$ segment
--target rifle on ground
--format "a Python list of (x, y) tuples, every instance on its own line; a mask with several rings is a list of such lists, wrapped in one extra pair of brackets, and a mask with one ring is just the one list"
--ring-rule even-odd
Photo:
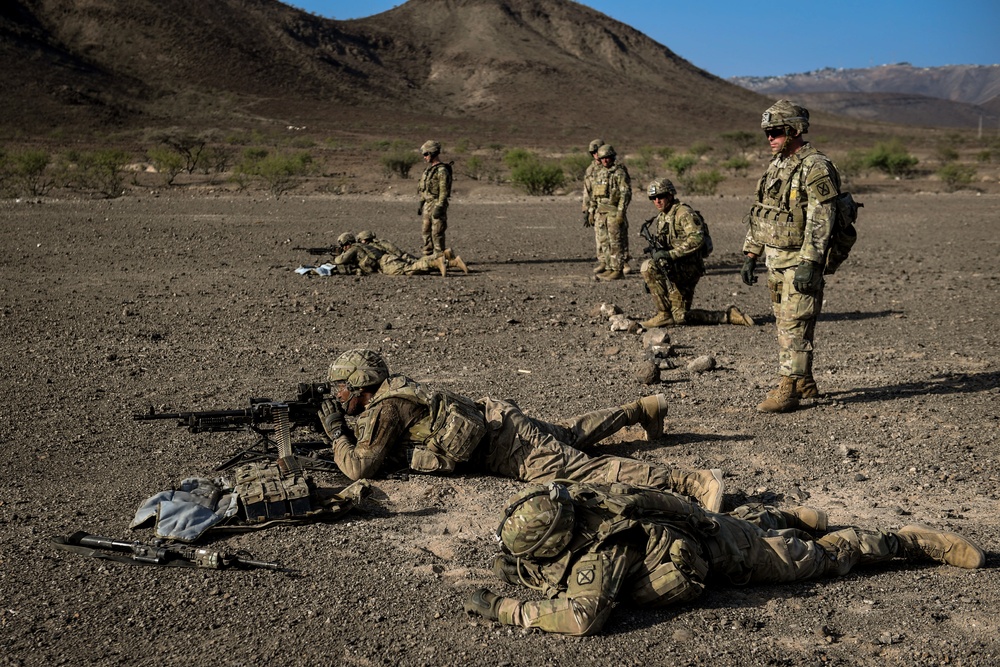
[(276, 563), (253, 559), (246, 551), (228, 552), (218, 552), (192, 546), (179, 544), (166, 544), (161, 540), (145, 543), (134, 541), (124, 541), (90, 534), (80, 531), (64, 537), (56, 536), (51, 539), (52, 545), (56, 548), (98, 558), (140, 565), (155, 565), (177, 567), (193, 567), (209, 569), (224, 569), (232, 567), (247, 569), (264, 569), (287, 572), (291, 571)]
[(293, 247), (292, 250), (304, 251), (311, 255), (321, 256), (332, 255), (336, 255), (340, 254), (341, 250), (340, 246), (328, 246), (326, 247)]
[(318, 415), (322, 402), (333, 392), (330, 383), (300, 383), (295, 400), (281, 402), (266, 398), (249, 398), (249, 408), (192, 412), (157, 412), (151, 405), (147, 412), (132, 414), (135, 421), (176, 420), (178, 427), (185, 427), (192, 433), (239, 431), (251, 431), (259, 437), (254, 444), (231, 457), (218, 466), (216, 470), (225, 470), (241, 463), (265, 459), (273, 460), (294, 457), (303, 468), (337, 471), (335, 464), (310, 457), (308, 451), (324, 447), (326, 443), (315, 441), (292, 443), (292, 431), (297, 428), (308, 428), (314, 433), (322, 433), (323, 429)]

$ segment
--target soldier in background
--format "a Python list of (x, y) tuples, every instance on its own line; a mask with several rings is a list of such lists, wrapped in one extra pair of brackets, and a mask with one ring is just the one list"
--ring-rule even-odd
[(337, 237), (337, 243), (341, 252), (334, 258), (333, 262), (338, 268), (339, 272), (360, 275), (369, 275), (380, 271), (380, 260), (385, 253), (374, 247), (358, 244), (353, 233), (346, 232)]
[(418, 211), (422, 218), (423, 256), (442, 255), (446, 247), (445, 233), (447, 228), (447, 215), (452, 184), (452, 165), (440, 161), (441, 144), (436, 141), (427, 141), (419, 148), (424, 160), (428, 165), (421, 176), (418, 187), (420, 202)]
[(389, 240), (376, 237), (375, 233), (369, 230), (363, 230), (358, 232), (356, 237), (358, 242), (369, 247), (380, 250), (384, 253), (380, 260), (380, 272), (390, 275), (414, 275), (440, 271), (443, 276), (447, 273), (447, 268), (456, 268), (462, 270), (465, 275), (469, 273), (468, 267), (461, 257), (454, 255), (451, 249), (446, 249), (441, 256), (429, 256), (418, 259), (413, 255), (402, 250)]
[(652, 318), (640, 323), (646, 328), (651, 328), (690, 324), (728, 324), (752, 326), (756, 323), (732, 304), (724, 311), (711, 311), (691, 308), (696, 286), (705, 272), (704, 259), (709, 251), (710, 237), (701, 217), (688, 205), (677, 200), (675, 187), (669, 179), (657, 179), (649, 184), (647, 194), (659, 212), (653, 229), (650, 233), (655, 245), (650, 248), (651, 258), (643, 262), (639, 270), (658, 311)]
[(809, 127), (809, 114), (807, 110), (786, 100), (780, 100), (763, 112), (761, 124), (774, 157), (757, 185), (756, 202), (749, 212), (749, 226), (743, 246), (745, 258), (740, 277), (748, 287), (756, 282), (755, 270), (758, 258), (763, 257), (768, 268), (768, 287), (775, 316), (779, 349), (779, 383), (757, 407), (761, 412), (782, 413), (798, 408), (800, 398), (818, 398), (819, 391), (813, 376), (813, 347), (815, 325), (823, 302), (824, 270), (835, 219), (835, 199), (840, 192), (841, 178), (833, 163), (803, 138)]
[[(606, 438), (631, 425), (641, 425), (648, 441), (661, 438), (667, 409), (666, 398), (661, 394), (641, 398), (622, 406), (595, 411), (553, 424), (526, 416), (513, 401), (485, 398), (475, 401), (449, 391), (428, 387), (402, 375), (392, 375), (380, 353), (360, 348), (340, 355), (330, 367), (328, 378), (333, 385), (332, 397), (322, 404), (319, 417), (331, 446), (330, 456), (342, 472), (352, 479), (370, 478), (385, 470), (445, 474), (458, 471), (497, 475), (517, 480), (543, 483), (559, 479), (596, 482), (619, 481), (672, 490), (692, 497), (706, 507), (717, 511), (722, 503), (723, 483), (721, 470), (684, 470), (622, 457), (588, 455)], [(345, 417), (358, 418), (349, 426)]]
[[(598, 262), (604, 266), (604, 271), (597, 274), (599, 280), (618, 280), (631, 270), (628, 266), (629, 259), (627, 209), (631, 199), (631, 187), (629, 174), (624, 165), (616, 162), (616, 151), (611, 145), (605, 144), (598, 149), (596, 156), (603, 167), (595, 172), (591, 203), (598, 246)], [(606, 239), (606, 243), (602, 249), (601, 239)]]
[(494, 560), (493, 573), (511, 585), (524, 585), (542, 592), (549, 599), (528, 601), (499, 596), (485, 588), (475, 591), (465, 602), (466, 611), (503, 624), (572, 635), (589, 635), (599, 633), (618, 601), (653, 607), (688, 602), (700, 596), (709, 581), (740, 586), (759, 583), (781, 583), (847, 575), (855, 566), (881, 563), (897, 558), (915, 561), (934, 560), (961, 568), (981, 568), (985, 563), (984, 551), (973, 542), (954, 533), (911, 524), (896, 531), (874, 531), (850, 527), (828, 533), (826, 513), (803, 507), (781, 510), (765, 507), (742, 507), (730, 514), (708, 512), (669, 492), (634, 487), (623, 484), (600, 486), (555, 483), (526, 489), (512, 498), (497, 533), (505, 553)]
[(588, 228), (595, 228), (595, 234), (596, 254), (598, 258), (598, 262), (594, 270), (595, 274), (602, 273), (607, 270), (601, 259), (604, 253), (603, 249), (606, 244), (606, 237), (599, 236), (599, 231), (595, 226), (595, 212), (591, 206), (593, 188), (596, 172), (603, 168), (596, 156), (597, 150), (605, 143), (600, 139), (595, 139), (588, 145), (588, 151), (592, 159), (585, 171), (583, 181), (584, 185), (582, 202), (583, 216), (583, 227)]

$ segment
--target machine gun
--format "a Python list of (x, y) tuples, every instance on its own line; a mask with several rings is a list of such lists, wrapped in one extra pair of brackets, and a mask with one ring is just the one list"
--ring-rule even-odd
[(209, 569), (224, 569), (232, 567), (248, 569), (265, 569), (290, 572), (277, 563), (257, 560), (251, 557), (249, 553), (242, 551), (232, 553), (218, 552), (183, 544), (167, 544), (161, 540), (155, 540), (150, 543), (124, 541), (90, 534), (80, 531), (67, 536), (56, 536), (51, 539), (52, 547), (94, 557), (140, 565), (155, 565), (177, 567), (193, 567)]
[(335, 464), (309, 456), (309, 452), (325, 446), (323, 442), (315, 441), (292, 443), (292, 431), (303, 426), (318, 434), (324, 432), (318, 414), (322, 402), (333, 392), (330, 383), (300, 383), (295, 401), (278, 402), (268, 398), (249, 398), (249, 408), (192, 412), (157, 412), (151, 405), (147, 412), (132, 414), (135, 421), (175, 420), (178, 427), (185, 427), (192, 433), (239, 431), (250, 431), (258, 435), (256, 442), (220, 464), (215, 470), (225, 470), (241, 463), (260, 460), (296, 459), (302, 468), (337, 471)]
[[(656, 216), (646, 220), (640, 228), (640, 235), (648, 244), (643, 253), (649, 254), (655, 263), (661, 267), (671, 281), (675, 282), (673, 275), (673, 265), (667, 257), (668, 248), (663, 246), (649, 228), (652, 223), (656, 221), (657, 217)], [(656, 257), (657, 253), (661, 257)]]
[(292, 250), (304, 251), (311, 255), (319, 256), (332, 255), (338, 255), (342, 250), (341, 246), (335, 245), (334, 246), (320, 247), (293, 247)]

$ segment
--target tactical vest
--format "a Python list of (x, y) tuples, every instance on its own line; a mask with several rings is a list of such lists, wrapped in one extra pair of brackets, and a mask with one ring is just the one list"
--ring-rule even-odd
[(709, 568), (698, 536), (713, 534), (719, 528), (701, 508), (671, 493), (623, 484), (599, 486), (572, 483), (568, 488), (573, 501), (576, 518), (573, 538), (566, 552), (554, 561), (537, 564), (535, 571), (544, 584), (543, 591), (552, 598), (567, 589), (566, 578), (575, 562), (585, 554), (599, 550), (604, 544), (629, 532), (639, 531), (640, 537), (633, 538), (636, 544), (645, 547), (646, 553), (643, 563), (635, 567), (636, 576), (627, 594), (634, 603), (659, 606), (693, 599), (702, 593)]
[(687, 233), (683, 226), (678, 220), (678, 215), (682, 207), (688, 210), (701, 230), (702, 234), (702, 244), (697, 251), (689, 255), (693, 259), (697, 257), (705, 259), (713, 252), (714, 246), (707, 223), (701, 213), (685, 203), (678, 202), (664, 214), (659, 214), (665, 217), (658, 225), (658, 231), (661, 235), (663, 230), (667, 230), (667, 246), (672, 249), (678, 247), (683, 240), (687, 238)]
[(629, 180), (627, 172), (623, 165), (615, 163), (611, 168), (598, 170), (595, 175), (592, 191), (592, 196), (596, 204), (598, 213), (617, 214), (622, 197), (621, 191), (616, 181), (621, 180), (627, 185)]
[(239, 497), (240, 509), (244, 520), (251, 524), (274, 520), (309, 516), (314, 510), (311, 500), (311, 489), (307, 478), (300, 469), (289, 469), (268, 461), (247, 463), (234, 469), (234, 490)]
[(446, 163), (440, 162), (426, 168), (422, 174), (418, 187), (418, 191), (423, 201), (428, 202), (437, 200), (441, 196), (440, 188), (440, 184), (437, 177), (437, 172), (443, 168), (445, 176), (445, 189), (450, 192), (452, 176), (452, 168), (451, 163)]
[[(806, 212), (808, 199), (802, 177), (809, 166), (820, 160), (829, 162), (809, 144), (785, 159), (785, 163), (771, 183), (766, 182), (772, 173), (769, 168), (757, 184), (757, 201), (750, 210), (750, 221), (753, 239), (757, 243), (777, 248), (786, 249), (800, 248), (805, 240)], [(830, 172), (837, 173), (831, 163)]]
[(407, 438), (412, 450), (410, 457), (410, 468), (419, 472), (453, 472), (457, 463), (468, 461), (472, 453), (487, 431), (485, 417), (474, 401), (449, 391), (440, 389), (432, 390), (402, 375), (395, 375), (383, 383), (357, 421), (356, 428), (358, 439), (364, 439), (371, 430), (371, 408), (388, 398), (399, 398), (427, 407), (429, 414), (410, 427)]

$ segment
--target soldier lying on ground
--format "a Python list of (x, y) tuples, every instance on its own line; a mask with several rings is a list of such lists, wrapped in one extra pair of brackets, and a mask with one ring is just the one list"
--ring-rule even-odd
[[(331, 445), (332, 457), (339, 469), (351, 479), (369, 478), (383, 471), (410, 471), (444, 474), (456, 471), (486, 473), (538, 483), (561, 479), (589, 482), (621, 481), (644, 486), (668, 489), (692, 497), (709, 509), (719, 510), (722, 499), (722, 475), (720, 470), (688, 471), (621, 457), (587, 455), (604, 439), (630, 425), (641, 425), (649, 441), (661, 437), (667, 408), (665, 395), (648, 396), (623, 406), (595, 411), (555, 424), (528, 417), (512, 401), (483, 398), (477, 402), (449, 391), (429, 388), (402, 375), (391, 375), (384, 359), (375, 351), (360, 349), (343, 353), (328, 370), (334, 398), (323, 402), (319, 415)], [(358, 417), (352, 427), (348, 425), (345, 415)]]
[(443, 262), (437, 257), (427, 256), (419, 260), (413, 255), (402, 250), (389, 240), (377, 238), (374, 232), (367, 230), (357, 232), (356, 238), (359, 243), (368, 247), (382, 251), (384, 255), (380, 260), (381, 272), (392, 275), (410, 275), (428, 273), (434, 270), (441, 270), (444, 276), (448, 268), (457, 268), (468, 274), (469, 270), (462, 258), (454, 254), (450, 248), (444, 250), (442, 254)]
[[(591, 635), (600, 631), (618, 600), (657, 607), (696, 599), (709, 581), (720, 580), (735, 585), (788, 582), (845, 575), (855, 566), (884, 562), (896, 557), (915, 561), (929, 559), (964, 568), (981, 568), (985, 562), (984, 552), (971, 541), (956, 534), (913, 524), (894, 532), (879, 532), (850, 527), (828, 533), (826, 513), (801, 506), (784, 511), (762, 506), (744, 506), (729, 515), (707, 512), (672, 493), (621, 485), (553, 484), (528, 488), (512, 499), (497, 533), (505, 553), (494, 560), (493, 571), (506, 583), (528, 586), (545, 593), (550, 599), (526, 602), (497, 595), (485, 588), (474, 591), (465, 604), (466, 611), (504, 624), (574, 635)], [(815, 540), (805, 530), (817, 532)]]

